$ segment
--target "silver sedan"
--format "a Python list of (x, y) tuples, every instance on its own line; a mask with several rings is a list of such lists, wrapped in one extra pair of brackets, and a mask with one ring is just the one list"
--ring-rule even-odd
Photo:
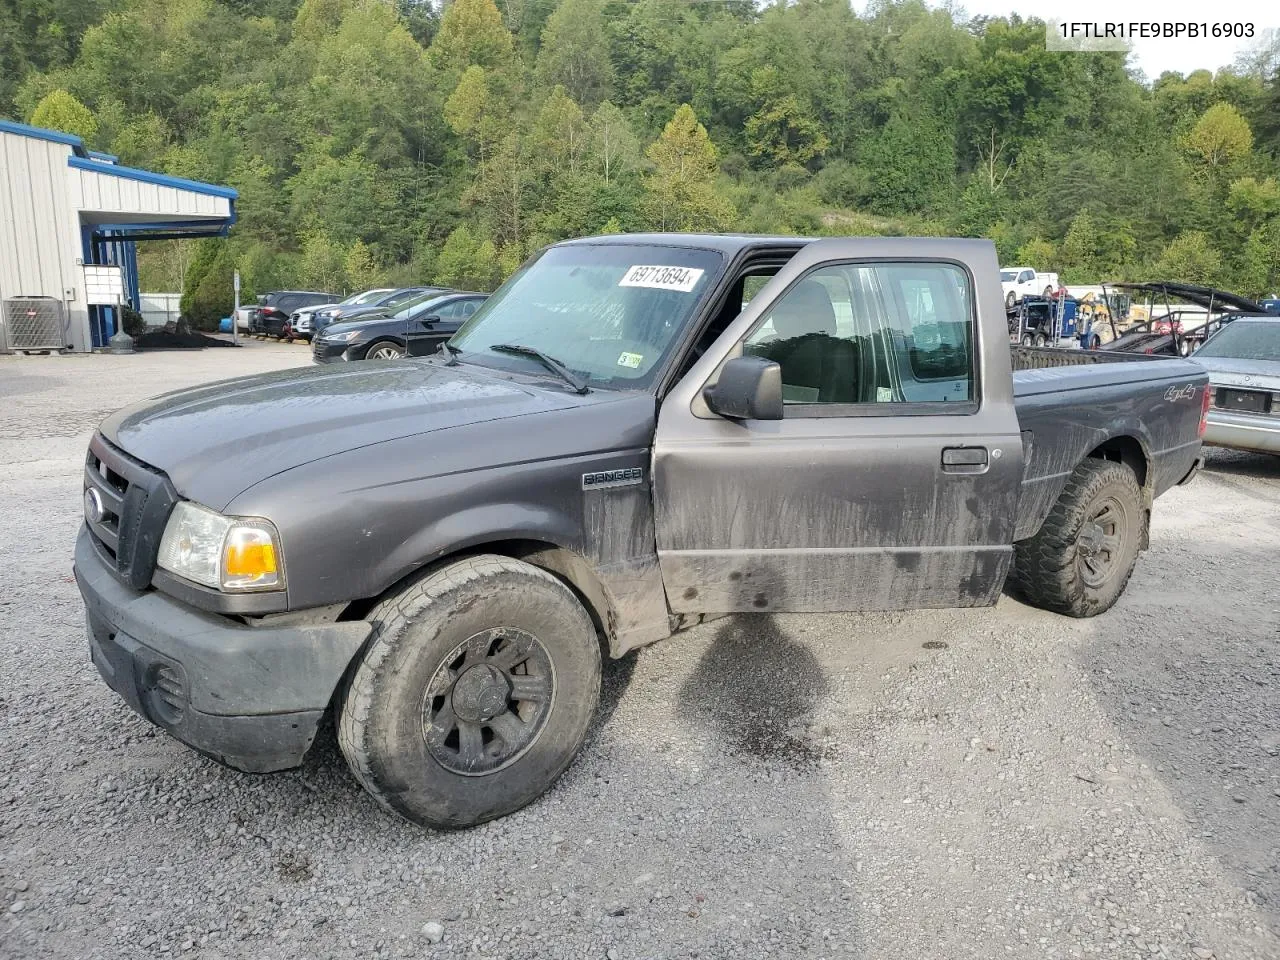
[(1194, 354), (1194, 359), (1208, 370), (1214, 400), (1207, 414), (1206, 444), (1280, 455), (1280, 317), (1243, 317), (1226, 324)]

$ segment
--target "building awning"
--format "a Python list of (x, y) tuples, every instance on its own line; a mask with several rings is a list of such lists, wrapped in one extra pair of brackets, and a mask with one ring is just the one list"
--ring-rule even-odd
[(160, 239), (225, 235), (236, 219), (235, 202), (238, 192), (231, 188), (120, 165), (113, 155), (86, 150), (81, 137), (0, 119), (0, 131), (70, 147), (67, 157), (69, 201), (78, 214), (81, 224), (96, 236), (117, 239)]
[(72, 201), (79, 209), (82, 223), (98, 232), (107, 232), (115, 238), (150, 239), (225, 235), (236, 219), (234, 203), (238, 193), (233, 189), (119, 165), (110, 161), (72, 155), (68, 160)]

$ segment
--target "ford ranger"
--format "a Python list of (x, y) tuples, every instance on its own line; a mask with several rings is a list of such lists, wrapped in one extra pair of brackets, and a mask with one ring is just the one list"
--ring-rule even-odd
[(89, 442), (74, 571), (86, 605), (90, 655), (106, 682), (136, 711), (198, 751), (243, 771), (267, 772), (299, 765), (329, 711), (352, 774), (383, 806), (421, 825), (471, 826), (517, 809), (546, 790), (578, 752), (597, 706), (602, 655), (617, 657), (713, 615), (992, 606), (1007, 587), (1030, 603), (1070, 616), (1096, 616), (1116, 603), (1147, 540), (1152, 502), (1198, 467), (1208, 378), (1185, 359), (1016, 349), (1014, 373), (995, 250), (986, 240), (817, 239), (657, 234), (592, 238), (553, 245), (529, 260), (433, 356), (281, 371), (182, 390), (114, 413)]

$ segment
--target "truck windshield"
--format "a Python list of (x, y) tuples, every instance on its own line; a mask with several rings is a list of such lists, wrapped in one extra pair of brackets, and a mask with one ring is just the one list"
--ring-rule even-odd
[(1254, 360), (1280, 361), (1280, 320), (1245, 321), (1238, 320), (1224, 326), (1221, 331), (1207, 341), (1197, 352), (1197, 356)]
[(450, 342), (466, 362), (542, 375), (546, 368), (538, 361), (494, 346), (517, 345), (542, 351), (595, 386), (644, 389), (652, 380), (722, 267), (722, 256), (710, 250), (637, 244), (606, 244), (579, 244), (550, 248), (519, 270), (464, 324)]

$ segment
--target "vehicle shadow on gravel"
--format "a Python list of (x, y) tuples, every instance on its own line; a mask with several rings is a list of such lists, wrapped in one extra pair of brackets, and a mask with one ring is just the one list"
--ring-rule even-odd
[(1211, 475), (1280, 481), (1280, 456), (1219, 448), (1206, 448), (1206, 458), (1205, 471)]
[[(1098, 699), (1124, 738), (1154, 771), (1188, 820), (1188, 830), (1215, 855), (1244, 891), (1250, 891), (1273, 932), (1280, 935), (1280, 712), (1276, 708), (1280, 674), (1280, 634), (1276, 629), (1276, 601), (1269, 597), (1251, 606), (1243, 596), (1229, 606), (1213, 602), (1214, 584), (1178, 586), (1180, 595), (1162, 592), (1158, 575), (1138, 568), (1130, 598), (1105, 620), (1080, 655)], [(1133, 639), (1139, 621), (1157, 617), (1170, 624), (1159, 645), (1147, 643), (1136, 657)], [(1260, 570), (1274, 563), (1275, 549), (1233, 547), (1241, 570)], [(1230, 570), (1216, 574), (1230, 581)]]
[(728, 617), (718, 627), (713, 641), (680, 691), (679, 710), (684, 721), (703, 724), (713, 729), (735, 755), (766, 761), (778, 761), (797, 770), (812, 768), (822, 756), (822, 749), (807, 737), (808, 718), (827, 692), (827, 681), (820, 663), (808, 649), (785, 636), (773, 616), (748, 614)]

